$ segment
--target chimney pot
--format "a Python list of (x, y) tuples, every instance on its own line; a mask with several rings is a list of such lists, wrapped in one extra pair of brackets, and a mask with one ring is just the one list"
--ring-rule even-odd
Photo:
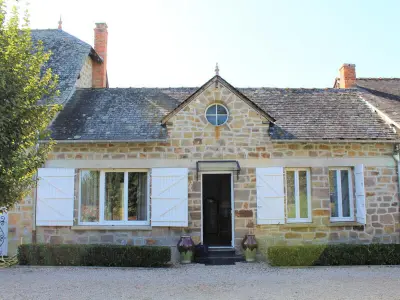
[(340, 83), (340, 88), (352, 88), (356, 83), (356, 68), (355, 64), (350, 64), (344, 63), (339, 70), (340, 72), (340, 78), (339, 85)]

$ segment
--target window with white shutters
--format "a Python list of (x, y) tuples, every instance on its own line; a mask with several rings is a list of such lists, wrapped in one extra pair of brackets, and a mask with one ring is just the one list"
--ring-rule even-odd
[(287, 222), (295, 223), (302, 222), (312, 222), (311, 211), (311, 182), (309, 169), (305, 168), (298, 168), (294, 169), (290, 168), (291, 169), (286, 169), (286, 202)]
[(351, 168), (329, 168), (329, 178), (330, 200), (331, 217), (331, 221), (354, 221), (354, 211), (353, 192), (352, 175)]
[(80, 170), (80, 189), (79, 222), (80, 225), (149, 225), (149, 172), (145, 169), (136, 169), (122, 170), (115, 169), (111, 170)]

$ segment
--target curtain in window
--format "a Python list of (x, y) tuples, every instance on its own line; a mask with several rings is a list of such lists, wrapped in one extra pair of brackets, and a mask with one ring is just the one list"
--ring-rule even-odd
[(129, 172), (128, 175), (128, 221), (140, 220), (139, 221), (147, 220), (147, 173), (137, 173)]
[(81, 209), (80, 222), (95, 222), (99, 221), (99, 182), (100, 172), (96, 171), (92, 171), (83, 170), (81, 173)]

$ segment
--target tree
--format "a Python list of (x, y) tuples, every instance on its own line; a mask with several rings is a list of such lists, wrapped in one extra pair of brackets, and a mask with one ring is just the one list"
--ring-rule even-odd
[(36, 184), (35, 175), (38, 168), (42, 166), (54, 142), (39, 145), (39, 140), (48, 136), (47, 128), (59, 109), (59, 106), (54, 103), (54, 98), (57, 94), (57, 77), (45, 65), (52, 53), (46, 52), (41, 42), (35, 44), (31, 39), (31, 33), (29, 27), (29, 16), (26, 11), (23, 15), (23, 21), (20, 22), (19, 10), (15, 5), (7, 16), (5, 1), (0, 0), (0, 206), (10, 207), (27, 195)]

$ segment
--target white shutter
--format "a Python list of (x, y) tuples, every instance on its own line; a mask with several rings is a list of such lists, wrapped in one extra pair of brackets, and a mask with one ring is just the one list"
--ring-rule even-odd
[(42, 168), (38, 170), (39, 180), (37, 190), (37, 200), (36, 225), (41, 226), (73, 226), (74, 198), (74, 176), (75, 170), (67, 168)]
[(272, 167), (268, 168), (256, 168), (257, 202), (257, 224), (283, 224), (285, 221), (284, 208), (285, 204), (284, 197), (284, 190), (283, 167)]
[(355, 185), (356, 207), (357, 211), (356, 214), (356, 218), (357, 222), (362, 224), (366, 224), (366, 206), (365, 201), (366, 201), (365, 197), (364, 178), (364, 168), (363, 164), (359, 164), (361, 165), (356, 165), (354, 169), (355, 179)]
[(188, 168), (153, 168), (151, 174), (151, 222), (152, 226), (188, 227)]
[(0, 256), (7, 256), (8, 254), (8, 213), (7, 213), (0, 208)]

